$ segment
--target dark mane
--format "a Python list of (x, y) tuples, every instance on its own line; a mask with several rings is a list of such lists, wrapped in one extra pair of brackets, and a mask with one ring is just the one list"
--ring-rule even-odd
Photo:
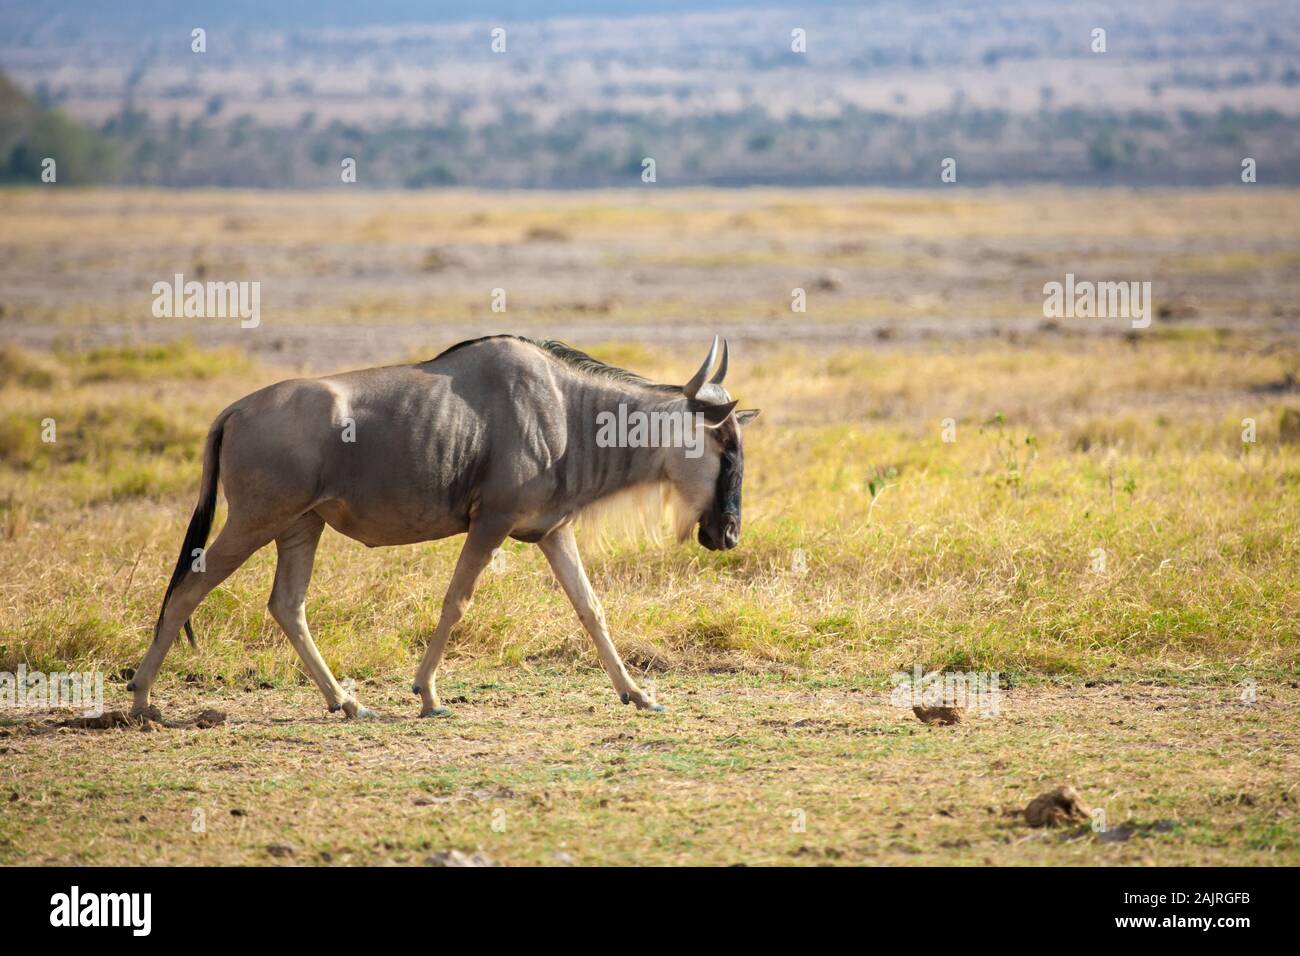
[(541, 349), (560, 362), (581, 371), (627, 384), (668, 392), (681, 391), (679, 386), (656, 383), (634, 372), (604, 363), (582, 351), (557, 340), (539, 340), (517, 335), (492, 335), (464, 341), (445, 349), (434, 360), (471, 345), (496, 338), (509, 338), (528, 343)]

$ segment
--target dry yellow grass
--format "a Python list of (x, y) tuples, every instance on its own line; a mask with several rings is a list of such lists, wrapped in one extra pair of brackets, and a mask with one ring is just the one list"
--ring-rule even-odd
[[(635, 660), (704, 667), (727, 661), (879, 675), (908, 660), (1043, 674), (1238, 675), (1294, 669), (1300, 449), (1281, 441), (1276, 425), (1288, 399), (1269, 391), (1297, 366), (1292, 343), (1154, 337), (1139, 344), (1097, 342), (1064, 350), (1051, 344), (899, 353), (767, 351), (737, 357), (735, 387), (741, 402), (767, 407), (749, 436), (744, 547), (713, 555), (690, 547), (621, 540), (596, 547), (590, 563), (621, 640)], [(212, 415), (230, 400), (283, 374), (181, 349), (164, 362), (130, 352), (54, 360), (10, 352), (0, 482), (7, 534), (0, 614), (4, 665), (132, 667), (141, 653), (195, 492), (199, 441)], [(409, 667), (438, 608), (458, 541), (371, 552), (331, 533), (325, 538), (309, 609), (318, 639), (335, 668), (356, 676), (400, 673)], [(512, 543), (509, 570), (485, 583), (452, 653), (503, 660), (590, 658), (535, 548)], [(297, 678), (297, 664), (263, 606), (273, 555), (267, 550), (211, 597), (198, 614), (202, 650), (177, 653), (171, 667), (230, 678), (252, 663), (273, 679)], [(668, 381), (685, 377), (684, 359), (641, 346), (595, 350)], [(58, 442), (40, 442), (40, 423), (49, 416), (58, 422)], [(1256, 443), (1242, 445), (1242, 420), (1257, 422)], [(804, 553), (808, 571), (795, 573), (795, 550)], [(1093, 573), (1097, 549), (1105, 552), (1105, 570)]]
[(569, 193), (452, 190), (381, 192), (343, 188), (326, 193), (241, 191), (93, 190), (8, 190), (0, 194), (0, 210), (13, 227), (7, 242), (30, 249), (46, 242), (73, 242), (93, 236), (109, 249), (182, 237), (238, 236), (245, 247), (265, 243), (278, 247), (329, 240), (356, 243), (445, 242), (464, 237), (483, 243), (512, 242), (527, 238), (624, 240), (633, 229), (651, 234), (778, 237), (792, 235), (853, 234), (942, 239), (956, 231), (965, 238), (1060, 240), (1124, 238), (1232, 241), (1245, 236), (1283, 244), (1300, 238), (1293, 191), (1238, 187), (1215, 190), (984, 190), (951, 194), (852, 189), (768, 190), (655, 189)]

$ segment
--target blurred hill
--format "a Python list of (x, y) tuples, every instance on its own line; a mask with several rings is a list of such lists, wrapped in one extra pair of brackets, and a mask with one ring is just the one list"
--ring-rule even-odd
[[(219, 6), (127, 0), (110, 6), (80, 1), (0, 10), (0, 64), (45, 111), (56, 106), (112, 146), (91, 175), (102, 181), (191, 186), (319, 187), (339, 183), (341, 160), (354, 157), (361, 186), (603, 187), (639, 184), (643, 158), (654, 157), (661, 185), (937, 185), (941, 160), (955, 158), (960, 184), (1025, 183), (1200, 185), (1238, 183), (1242, 158), (1256, 159), (1261, 183), (1300, 183), (1300, 7), (1284, 0), (1265, 0), (1243, 7), (1191, 0), (1122, 5), (1044, 0), (1034, 4), (949, 0), (749, 9), (735, 0), (650, 0), (638, 4), (571, 0), (474, 5), (448, 0), (255, 4), (241, 0)], [(10, 179), (30, 176), (30, 158), (0, 151)], [(206, 53), (190, 50), (194, 27), (206, 30)], [(505, 29), (506, 52), (492, 52), (491, 30)], [(791, 33), (806, 31), (806, 53), (791, 51)], [(1106, 30), (1106, 52), (1092, 51), (1095, 29)]]

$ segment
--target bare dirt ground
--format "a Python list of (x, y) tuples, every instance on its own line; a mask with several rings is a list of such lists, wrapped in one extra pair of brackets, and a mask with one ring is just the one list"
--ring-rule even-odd
[[(309, 691), (175, 687), (160, 702), (170, 718), (215, 706), (228, 713), (228, 724), (213, 729), (80, 731), (53, 727), (50, 718), (6, 726), (0, 735), (0, 861), (37, 864), (230, 863), (418, 864), (452, 849), (504, 864), (888, 864), (892, 863), (1119, 864), (1295, 863), (1299, 849), (1295, 819), (1300, 790), (1300, 727), (1293, 718), (1300, 696), (1295, 683), (1259, 688), (1254, 703), (1243, 701), (1241, 687), (1014, 687), (1002, 693), (1000, 713), (949, 727), (925, 726), (877, 689), (836, 682), (823, 686), (757, 675), (663, 676), (658, 691), (671, 708), (665, 715), (638, 715), (618, 705), (598, 672), (583, 668), (502, 674), (456, 672), (444, 684), (454, 717), (420, 721), (402, 688), (376, 681), (362, 691), (383, 716), (374, 722), (349, 722), (325, 715)], [(1021, 812), (1034, 797), (1063, 783), (1074, 784), (1099, 816), (1096, 823), (1032, 829)]]

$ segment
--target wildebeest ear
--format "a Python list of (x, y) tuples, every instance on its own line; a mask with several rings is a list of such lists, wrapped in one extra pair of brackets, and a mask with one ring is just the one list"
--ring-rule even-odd
[(761, 411), (757, 409), (749, 409), (747, 410), (742, 410), (736, 413), (738, 422), (742, 426), (748, 424), (757, 418)]
[(694, 410), (703, 417), (705, 427), (716, 428), (724, 422), (735, 408), (738, 402), (732, 401), (728, 403), (712, 405), (701, 405)]

